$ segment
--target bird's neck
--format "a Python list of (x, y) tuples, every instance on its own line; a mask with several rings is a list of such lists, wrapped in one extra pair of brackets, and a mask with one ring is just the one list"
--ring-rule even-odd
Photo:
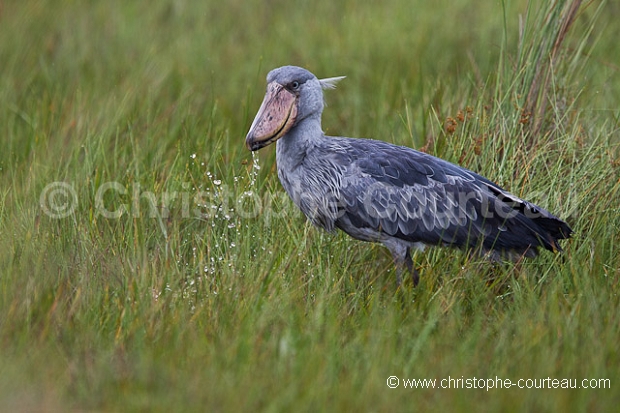
[(306, 118), (301, 121), (280, 139), (276, 142), (276, 161), (283, 166), (293, 168), (297, 167), (303, 160), (310, 149), (315, 146), (324, 136), (321, 126), (321, 120), (320, 115)]

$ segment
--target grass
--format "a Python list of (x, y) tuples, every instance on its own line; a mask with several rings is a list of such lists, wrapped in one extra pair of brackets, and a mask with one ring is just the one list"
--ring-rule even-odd
[[(270, 2), (94, 2), (44, 1), (0, 2), (0, 299), (0, 411), (391, 411), (414, 410), (489, 411), (613, 411), (620, 400), (617, 344), (620, 339), (619, 284), (620, 260), (619, 93), (617, 3), (588, 3), (575, 10), (562, 2), (486, 2), (475, 6), (464, 0), (425, 2)], [(472, 169), (567, 219), (576, 232), (561, 255), (545, 254), (522, 263), (494, 266), (456, 250), (433, 249), (416, 257), (422, 277), (419, 287), (396, 290), (390, 255), (382, 248), (314, 229), (286, 198), (275, 174), (274, 150), (266, 149), (253, 159), (244, 146), (244, 136), (262, 98), (266, 71), (284, 64), (303, 65), (321, 77), (348, 75), (336, 91), (328, 91), (324, 127), (329, 134), (377, 138), (419, 148)], [(390, 375), (406, 378), (578, 379), (610, 379), (610, 389), (391, 389), (385, 383)], [(58, 212), (75, 199), (75, 211), (60, 219), (45, 212)]]

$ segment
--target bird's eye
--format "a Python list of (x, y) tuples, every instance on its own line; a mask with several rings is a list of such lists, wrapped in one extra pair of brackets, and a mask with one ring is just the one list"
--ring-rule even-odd
[(298, 90), (300, 86), (300, 83), (298, 81), (294, 81), (290, 83), (290, 85), (291, 89), (296, 90)]

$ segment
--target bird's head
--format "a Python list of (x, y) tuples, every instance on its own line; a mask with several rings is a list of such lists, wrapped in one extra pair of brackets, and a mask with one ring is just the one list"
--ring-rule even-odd
[(302, 120), (312, 116), (320, 117), (324, 106), (322, 89), (329, 89), (334, 88), (336, 83), (345, 77), (339, 77), (324, 79), (318, 79), (315, 75), (303, 68), (292, 66), (284, 66), (273, 70), (267, 76), (267, 91), (259, 110), (246, 137), (246, 144), (249, 150), (254, 151), (271, 144), (283, 136)]

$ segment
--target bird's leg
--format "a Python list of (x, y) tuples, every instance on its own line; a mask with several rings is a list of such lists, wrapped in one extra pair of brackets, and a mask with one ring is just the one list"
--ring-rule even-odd
[(389, 243), (384, 243), (390, 250), (393, 256), (396, 269), (397, 282), (397, 286), (400, 287), (402, 283), (403, 276), (403, 272), (407, 271), (410, 275), (414, 286), (417, 286), (419, 282), (419, 275), (413, 264), (410, 248), (399, 243), (397, 244)]
[(418, 272), (414, 267), (413, 261), (411, 255), (411, 248), (407, 247), (406, 251), (405, 260), (405, 264), (409, 273), (410, 273), (412, 281), (414, 286), (417, 286), (419, 282), (419, 274)]
[(402, 274), (403, 270), (402, 266), (398, 265), (396, 265), (396, 282), (397, 288), (401, 286), (402, 284)]

